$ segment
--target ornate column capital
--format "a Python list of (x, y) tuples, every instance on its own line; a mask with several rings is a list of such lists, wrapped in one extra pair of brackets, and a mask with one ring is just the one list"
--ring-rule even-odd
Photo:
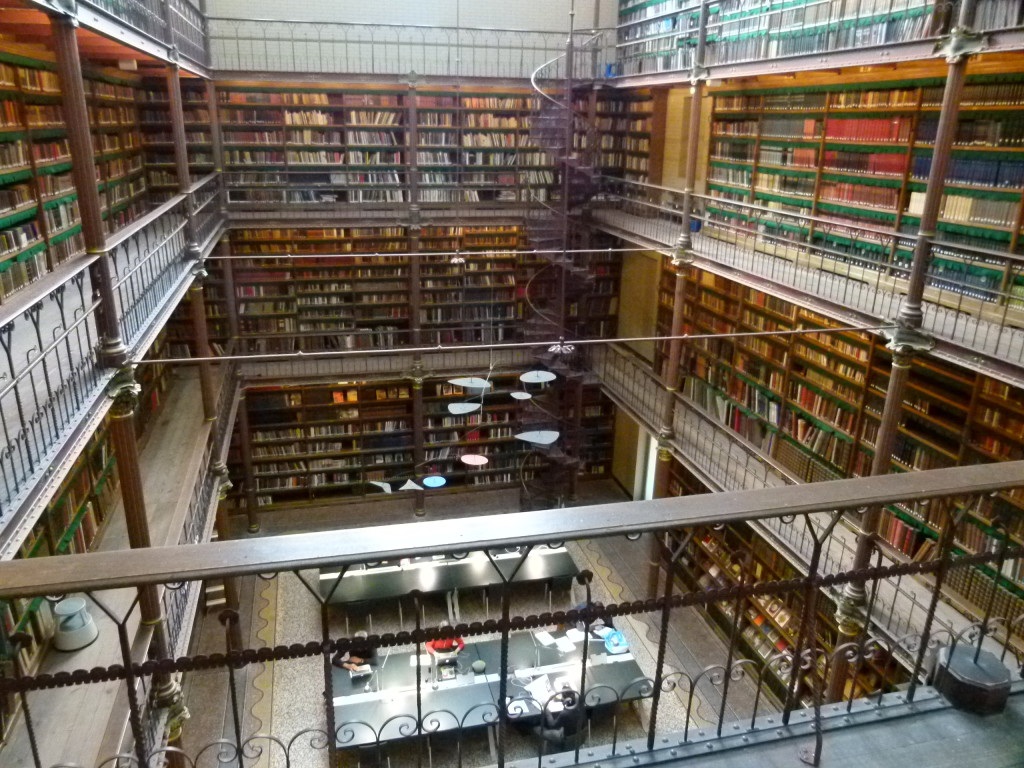
[(134, 378), (134, 367), (129, 364), (120, 368), (108, 386), (106, 392), (107, 396), (114, 402), (111, 411), (114, 418), (126, 418), (134, 415), (139, 403), (139, 396), (141, 392), (141, 386)]

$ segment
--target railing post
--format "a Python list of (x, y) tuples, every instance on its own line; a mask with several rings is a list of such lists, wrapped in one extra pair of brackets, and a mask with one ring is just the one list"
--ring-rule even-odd
[[(141, 387), (135, 380), (129, 367), (122, 367), (107, 391), (113, 402), (110, 412), (110, 434), (114, 452), (124, 511), (129, 544), (133, 550), (152, 547), (136, 434), (136, 415)], [(153, 627), (152, 647), (157, 659), (170, 659), (173, 655), (167, 635), (166, 619), (156, 584), (138, 587), (141, 625)], [(180, 736), (181, 724), (189, 715), (184, 706), (181, 688), (170, 673), (159, 672), (154, 675), (152, 696), (154, 706), (168, 710), (168, 741), (176, 740)], [(172, 764), (181, 761), (179, 756), (172, 759)]]
[[(211, 358), (206, 313), (204, 282), (207, 273), (201, 266), (194, 269), (194, 278), (189, 290), (189, 299), (191, 323), (197, 358)], [(217, 402), (211, 362), (198, 363), (200, 386), (205, 421), (213, 421), (218, 418)]]
[[(218, 490), (218, 498), (215, 509), (215, 528), (218, 541), (226, 541), (231, 539), (229, 517), (223, 503), (232, 485), (228, 477), (228, 469), (226, 465), (218, 460), (211, 464), (210, 471), (218, 475), (220, 479)], [(223, 581), (224, 591), (225, 609), (233, 612), (237, 615), (240, 605), (238, 577), (225, 577)], [(244, 644), (239, 621), (235, 620), (227, 626), (230, 650), (243, 650)], [(234, 387), (236, 382), (225, 380), (221, 386), (228, 387)], [(215, 450), (221, 447), (215, 445)]]
[(669, 353), (661, 373), (664, 386), (666, 390), (665, 401), (658, 434), (658, 458), (655, 470), (655, 497), (663, 497), (667, 495), (672, 457), (669, 448), (669, 444), (674, 435), (674, 418), (677, 399), (675, 394), (678, 390), (683, 340), (679, 338), (682, 334), (685, 318), (685, 289), (686, 273), (692, 260), (692, 254), (682, 246), (683, 237), (681, 233), (671, 264), (675, 269), (675, 278), (670, 336), (675, 337), (669, 341)]
[(255, 483), (254, 467), (252, 459), (251, 438), (244, 383), (243, 382), (237, 413), (237, 429), (239, 433), (239, 451), (242, 461), (244, 480), (244, 494), (249, 533), (258, 533), (260, 529)]
[(88, 110), (76, 33), (77, 21), (73, 16), (56, 14), (50, 16), (51, 30), (56, 54), (57, 68), (63, 99), (63, 108), (68, 140), (72, 157), (72, 171), (86, 252), (101, 256), (90, 269), (90, 278), (94, 291), (100, 296), (99, 326), (102, 336), (100, 358), (103, 365), (110, 367), (121, 367), (127, 360), (127, 350), (122, 339), (114, 291), (114, 280), (107, 248), (99, 194), (96, 182), (96, 170)]
[[(425, 461), (424, 412), (423, 386), (425, 377), (422, 355), (416, 352), (413, 359), (413, 368), (409, 375), (412, 386), (412, 420), (413, 442), (412, 451), (414, 480), (419, 483)], [(420, 314), (422, 305), (422, 288), (420, 256), (410, 256), (409, 263), (410, 344), (418, 349), (422, 342), (422, 326)], [(422, 253), (422, 224), (418, 188), (414, 182), (410, 188), (411, 205), (408, 231), (411, 253)], [(415, 516), (425, 515), (425, 492), (420, 489), (413, 491)], [(416, 120), (416, 106), (410, 106), (410, 119)], [(418, 172), (414, 166), (410, 171), (410, 179), (417, 178)], [(410, 88), (410, 98), (415, 100), (415, 89)], [(418, 145), (416, 140), (411, 143), (413, 153)]]
[[(893, 352), (893, 363), (871, 469), (871, 476), (890, 473), (892, 451), (899, 428), (905, 388), (914, 355), (928, 352), (935, 344), (920, 331), (923, 320), (923, 295), (944, 189), (948, 160), (956, 132), (961, 95), (966, 73), (967, 56), (978, 51), (976, 37), (970, 30), (974, 20), (975, 0), (962, 0), (957, 24), (945, 43), (948, 70), (918, 234), (916, 238), (906, 295), (896, 319), (897, 327), (888, 346)], [(866, 593), (863, 580), (845, 585), (837, 607), (839, 638), (837, 645), (856, 640), (871, 620), (864, 613)], [(860, 570), (869, 566), (881, 509), (874, 507), (864, 512), (859, 523), (857, 545), (851, 570)], [(849, 666), (841, 659), (832, 667), (827, 693), (829, 701), (837, 701), (842, 695)]]
[(709, 13), (709, 0), (701, 0), (698, 35), (691, 72), (691, 101), (687, 139), (685, 175), (682, 204), (682, 230), (679, 236), (678, 249), (685, 252), (692, 248), (691, 226), (693, 198), (696, 176), (703, 91), (707, 72), (703, 66)]
[[(179, 193), (186, 196), (186, 254), (188, 259), (197, 263), (193, 271), (194, 279), (189, 291), (191, 321), (197, 357), (206, 358), (211, 357), (206, 319), (204, 293), (202, 281), (207, 275), (201, 254), (195, 220), (195, 204), (190, 192), (191, 182), (181, 89), (180, 67), (175, 63), (167, 65), (166, 77), (169, 96), (169, 114), (172, 131), (175, 164)], [(200, 362), (198, 366), (204, 414), (206, 420), (211, 421), (216, 418), (216, 394), (214, 390), (212, 366), (209, 362)]]

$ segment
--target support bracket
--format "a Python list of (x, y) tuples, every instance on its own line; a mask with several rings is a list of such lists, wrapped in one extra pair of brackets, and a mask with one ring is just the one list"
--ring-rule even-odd
[(988, 40), (986, 36), (972, 30), (956, 27), (950, 31), (949, 35), (938, 42), (935, 49), (936, 53), (945, 58), (948, 63), (955, 63), (965, 56), (980, 54), (988, 48)]
[(937, 346), (935, 339), (919, 330), (898, 321), (890, 321), (896, 326), (893, 330), (882, 331), (883, 335), (887, 340), (886, 347), (895, 353), (910, 353), (921, 354), (929, 352)]
[(671, 266), (675, 267), (686, 266), (694, 263), (695, 257), (691, 247), (692, 241), (688, 232), (680, 233), (673, 250), (671, 257)]
[(134, 376), (134, 366), (130, 365), (120, 367), (107, 387), (106, 393), (109, 398), (114, 401), (113, 410), (115, 415), (132, 413), (136, 408), (142, 388)]

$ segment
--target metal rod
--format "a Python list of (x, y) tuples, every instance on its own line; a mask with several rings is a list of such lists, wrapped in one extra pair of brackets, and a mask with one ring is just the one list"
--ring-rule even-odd
[(609, 339), (554, 340), (531, 342), (515, 342), (499, 344), (475, 344), (452, 346), (439, 345), (420, 347), (403, 347), (380, 349), (346, 350), (318, 352), (274, 353), (247, 355), (232, 355), (204, 358), (186, 358), (140, 359), (132, 361), (132, 365), (163, 364), (194, 364), (206, 361), (222, 363), (232, 361), (282, 361), (298, 359), (309, 360), (339, 357), (391, 355), (416, 353), (461, 352), (477, 350), (527, 349), (550, 346), (559, 342), (573, 345), (606, 345), (625, 342), (662, 341), (677, 339), (688, 340), (810, 334), (823, 334), (855, 331), (892, 330), (895, 326), (890, 325), (876, 326), (863, 326), (828, 329), (797, 329), (786, 331), (766, 331), (685, 335), (677, 337), (667, 336), (629, 337)]
[[(398, 251), (375, 253), (360, 253), (348, 252), (332, 254), (308, 254), (296, 253), (233, 255), (210, 255), (207, 259), (211, 261), (230, 260), (267, 260), (300, 258), (304, 260), (329, 259), (352, 259), (368, 256), (422, 257), (431, 258), (445, 256), (457, 256), (469, 259), (478, 256), (510, 250), (496, 247), (490, 250), (482, 252), (452, 251)], [(616, 247), (618, 248), (552, 249), (517, 250), (515, 254), (528, 255), (591, 253), (595, 255), (606, 255), (612, 253), (652, 252), (651, 247)]]

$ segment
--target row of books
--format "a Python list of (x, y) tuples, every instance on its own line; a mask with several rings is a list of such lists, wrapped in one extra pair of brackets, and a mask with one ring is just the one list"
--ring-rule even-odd
[[(979, 198), (947, 193), (943, 197), (940, 216), (945, 220), (1008, 227), (1013, 226), (1020, 201)], [(923, 210), (925, 192), (911, 192), (907, 209), (908, 213), (919, 216)]]
[[(1016, 82), (978, 83), (966, 83), (962, 88), (959, 103), (962, 106), (972, 107), (1004, 105), (1024, 105), (1024, 82)], [(923, 89), (922, 105), (929, 107), (941, 107), (944, 89), (940, 87), (930, 87)], [(1005, 0), (1008, 4), (1012, 4), (1013, 0)], [(995, 4), (989, 0), (988, 5)]]
[(12, 253), (28, 247), (33, 244), (41, 241), (41, 234), (37, 222), (29, 221), (16, 226), (0, 230), (0, 255)]
[[(1024, 160), (989, 159), (981, 158), (966, 158), (954, 156), (947, 159), (947, 182), (993, 187), (1018, 188), (1024, 186)], [(914, 155), (910, 175), (917, 180), (926, 180), (930, 172), (932, 161), (932, 155)]]
[[(954, 144), (962, 146), (1017, 147), (1024, 145), (1024, 118), (1013, 114), (998, 117), (962, 119), (958, 121)], [(921, 120), (918, 129), (918, 142), (934, 142), (937, 134), (938, 124), (938, 117), (928, 117)]]

